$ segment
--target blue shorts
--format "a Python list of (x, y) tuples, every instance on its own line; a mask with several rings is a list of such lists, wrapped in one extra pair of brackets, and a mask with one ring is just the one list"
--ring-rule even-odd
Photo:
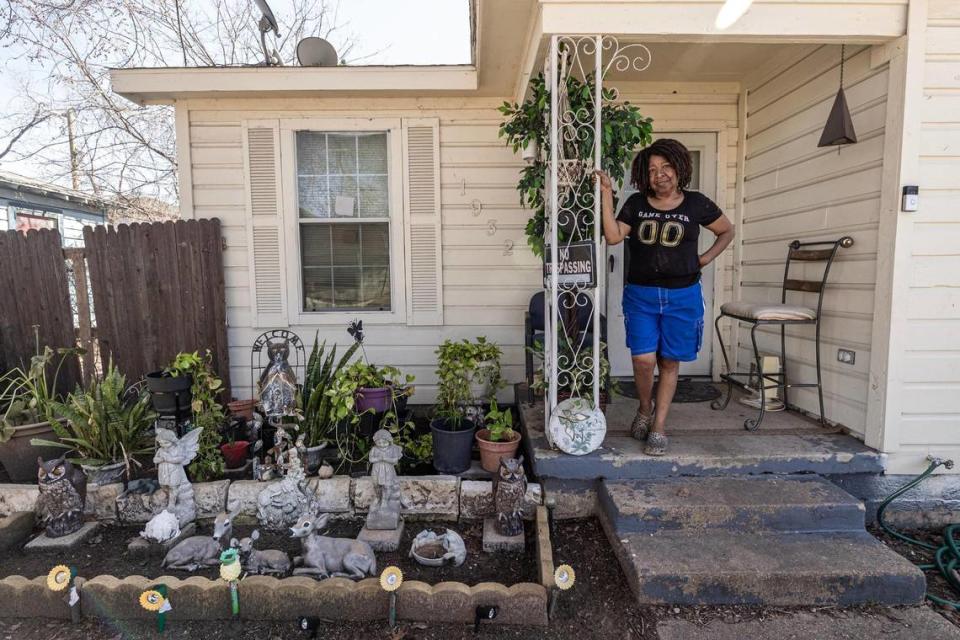
[(695, 361), (702, 344), (704, 321), (704, 302), (700, 281), (688, 287), (676, 289), (625, 284), (622, 301), (625, 322), (627, 346), (633, 356), (656, 352), (660, 357), (683, 362)]

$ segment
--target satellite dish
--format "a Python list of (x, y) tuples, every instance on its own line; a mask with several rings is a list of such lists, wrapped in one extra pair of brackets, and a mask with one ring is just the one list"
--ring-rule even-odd
[(276, 37), (280, 38), (279, 26), (273, 13), (267, 4), (266, 0), (254, 0), (261, 12), (262, 16), (258, 24), (261, 37), (261, 43), (267, 66), (280, 65), (281, 63), (279, 56), (275, 49), (272, 51), (268, 50), (265, 37), (268, 32), (273, 31)]
[(316, 37), (306, 37), (297, 44), (296, 52), (299, 63), (303, 66), (337, 66), (338, 62), (338, 56), (336, 51), (332, 44), (322, 38)]

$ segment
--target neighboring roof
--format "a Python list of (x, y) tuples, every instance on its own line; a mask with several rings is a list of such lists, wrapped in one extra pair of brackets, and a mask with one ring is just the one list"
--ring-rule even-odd
[(11, 172), (0, 171), (0, 188), (6, 188), (21, 193), (43, 196), (67, 202), (80, 204), (88, 207), (105, 210), (107, 205), (101, 198), (79, 191), (19, 175)]

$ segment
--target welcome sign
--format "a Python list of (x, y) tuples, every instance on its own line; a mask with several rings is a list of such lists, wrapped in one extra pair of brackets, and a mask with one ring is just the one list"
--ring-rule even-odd
[[(589, 241), (570, 244), (558, 247), (558, 284), (562, 286), (576, 285), (591, 288), (596, 287), (595, 244)], [(552, 270), (551, 253), (550, 247), (548, 245), (545, 249), (544, 276), (544, 286), (548, 288)]]

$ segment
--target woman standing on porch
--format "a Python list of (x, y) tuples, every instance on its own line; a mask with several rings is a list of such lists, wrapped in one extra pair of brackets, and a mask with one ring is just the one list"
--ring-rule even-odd
[[(630, 196), (623, 205), (618, 216), (614, 217), (612, 181), (606, 173), (597, 170), (596, 178), (600, 181), (603, 231), (607, 244), (614, 245), (628, 239), (630, 258), (622, 302), (626, 328), (626, 341), (631, 353), (639, 406), (631, 428), (632, 437), (646, 442), (644, 452), (649, 455), (662, 456), (667, 450), (666, 422), (677, 384), (680, 362), (695, 361), (702, 345), (704, 303), (700, 281), (701, 269), (712, 262), (727, 247), (734, 237), (733, 225), (714, 202), (699, 192), (686, 190), (692, 178), (691, 155), (684, 145), (674, 139), (659, 139), (636, 156), (632, 166), (630, 182), (638, 192)], [(702, 256), (698, 254), (699, 226), (704, 226), (717, 236), (713, 244)], [(655, 404), (652, 395), (655, 367), (660, 369)]]

